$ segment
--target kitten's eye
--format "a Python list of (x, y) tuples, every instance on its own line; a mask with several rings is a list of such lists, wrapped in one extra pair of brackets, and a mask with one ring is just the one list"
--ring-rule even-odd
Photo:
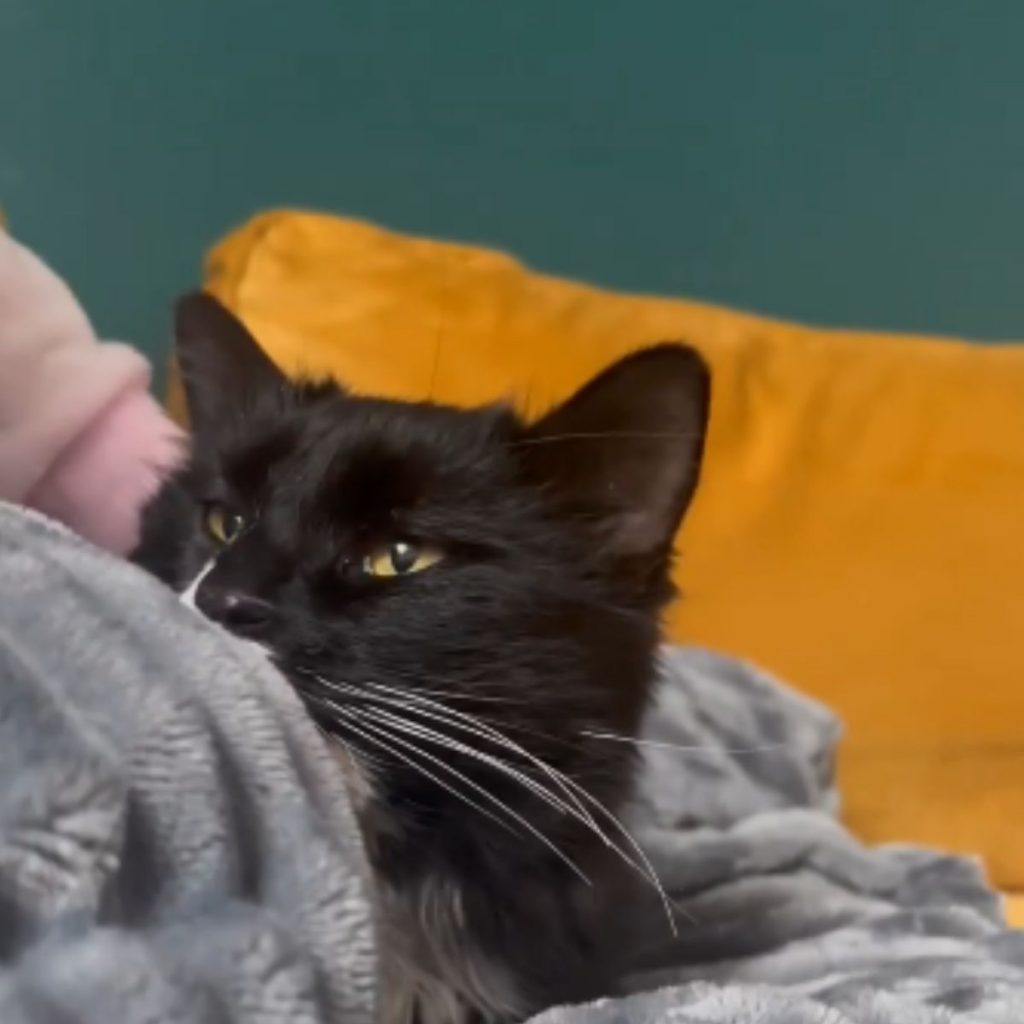
[(238, 513), (233, 511), (218, 503), (211, 503), (204, 509), (204, 525), (211, 538), (219, 545), (228, 545), (238, 537), (245, 525), (245, 519)]
[(366, 574), (375, 577), (392, 577), (408, 575), (426, 570), (437, 563), (443, 558), (443, 554), (437, 549), (424, 546), (419, 546), (405, 542), (395, 542), (372, 552), (364, 559), (363, 569)]

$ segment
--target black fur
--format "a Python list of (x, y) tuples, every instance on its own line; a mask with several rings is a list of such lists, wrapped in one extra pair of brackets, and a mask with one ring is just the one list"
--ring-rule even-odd
[[(193, 295), (178, 305), (177, 346), (194, 432), (192, 459), (148, 509), (137, 560), (182, 590), (216, 557), (195, 598), (199, 607), (267, 647), (323, 729), (348, 744), (371, 787), (360, 818), (379, 887), (388, 985), (409, 988), (390, 1015), (428, 1020), (523, 1017), (554, 1003), (593, 997), (612, 988), (612, 967), (597, 937), (599, 904), (616, 886), (618, 859), (583, 822), (549, 805), (495, 767), (432, 741), (422, 730), (431, 729), (508, 762), (557, 793), (558, 789), (527, 757), (429, 715), (430, 705), (389, 706), (371, 684), (421, 696), (484, 720), (615, 811), (630, 792), (633, 760), (628, 745), (589, 738), (586, 731), (634, 734), (654, 671), (660, 609), (670, 595), (671, 538), (696, 486), (709, 400), (708, 373), (693, 350), (672, 344), (645, 350), (615, 365), (532, 427), (503, 407), (468, 411), (353, 397), (332, 383), (287, 383), (239, 322), (207, 296)], [(367, 577), (361, 566), (368, 551), (396, 539), (425, 543), (445, 554), (437, 565), (406, 578)], [(349, 725), (339, 706), (363, 715), (396, 714), (422, 731), (412, 734), (389, 728), (390, 751)], [(202, 513), (213, 502), (239, 513), (248, 525), (221, 551), (203, 530)], [(592, 888), (521, 823), (528, 822), (595, 882)], [(475, 808), (439, 785), (439, 778), (469, 798)], [(504, 802), (520, 819), (504, 814), (484, 791)]]

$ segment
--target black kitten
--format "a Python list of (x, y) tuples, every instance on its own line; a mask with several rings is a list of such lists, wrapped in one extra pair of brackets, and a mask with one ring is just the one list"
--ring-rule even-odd
[(148, 509), (138, 560), (177, 588), (205, 614), (269, 650), (320, 726), (348, 754), (348, 775), (375, 875), (381, 928), (383, 1017), (391, 1023), (518, 1020), (553, 1004), (596, 997), (613, 987), (612, 951), (599, 939), (601, 912), (624, 882), (626, 863), (644, 874), (643, 860), (613, 816), (630, 793), (634, 763), (628, 744), (603, 741), (592, 733), (635, 735), (654, 673), (660, 609), (669, 597), (672, 539), (697, 482), (709, 401), (709, 373), (695, 352), (680, 346), (658, 346), (621, 360), (532, 427), (504, 408), (460, 409), (353, 397), (332, 383), (291, 383), (283, 377), (240, 323), (211, 298), (195, 294), (178, 305), (177, 350), (193, 428), (193, 459)]

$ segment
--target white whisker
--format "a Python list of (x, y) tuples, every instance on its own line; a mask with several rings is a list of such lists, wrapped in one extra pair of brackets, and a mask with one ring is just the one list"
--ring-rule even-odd
[[(609, 810), (580, 785), (496, 730), (483, 726), (483, 733), (486, 737), (513, 750), (542, 769), (573, 803), (573, 807), (569, 807), (562, 801), (552, 804), (585, 825), (610, 849), (616, 853), (628, 866), (647, 878), (658, 893), (665, 909), (671, 930), (676, 933), (674, 920), (671, 915), (668, 898), (658, 877), (648, 859), (633, 837)], [(619, 831), (623, 833), (640, 858), (639, 863), (609, 837), (589, 812), (577, 793), (577, 791), (611, 819)], [(473, 717), (463, 712), (456, 712), (441, 705), (439, 709), (472, 722)], [(508, 767), (502, 762), (495, 766), (508, 773)], [(379, 684), (373, 684), (376, 688), (389, 690)], [(421, 699), (420, 703), (435, 704)], [(475, 735), (480, 735), (480, 730), (474, 730)], [(450, 719), (448, 724), (458, 724)], [(409, 694), (410, 699), (419, 695)], [(553, 795), (546, 791), (549, 798)]]
[(571, 806), (536, 781), (503, 760), (421, 724), (407, 720), (382, 709), (376, 709), (376, 714), (392, 724), (395, 728), (434, 742), (440, 745), (486, 764), (508, 776), (560, 812), (578, 818), (582, 817)]
[[(358, 724), (347, 714), (337, 709), (344, 726), (356, 736), (373, 744), (401, 762), (419, 772), (439, 787), (506, 829), (511, 830), (511, 826), (497, 814), (481, 805), (452, 786), (399, 750), (380, 735), (380, 730), (375, 729), (368, 723)], [(410, 744), (402, 743), (408, 749)]]
[[(648, 877), (660, 897), (673, 934), (677, 934), (672, 912), (672, 905), (649, 859), (638, 842), (616, 815), (576, 781), (532, 755), (522, 747), (496, 731), (488, 729), (488, 733), (494, 733), (496, 737), (536, 763), (570, 795), (577, 793), (594, 806), (614, 824), (641, 860), (642, 868), (603, 832), (589, 814), (582, 808), (585, 821), (599, 837), (629, 865)], [(464, 718), (473, 718), (464, 712), (452, 712)], [(410, 698), (416, 699), (417, 694), (409, 694)], [(375, 683), (376, 688), (387, 689)], [(573, 801), (579, 807), (579, 798)]]
[[(638, 841), (615, 814), (580, 784), (564, 774), (559, 773), (563, 777), (565, 784), (579, 793), (581, 797), (589, 802), (613, 824), (636, 854), (643, 866), (642, 874), (646, 876), (658, 894), (673, 936), (678, 938), (678, 931), (673, 914), (673, 910), (679, 910), (693, 923), (693, 917), (673, 903), (668, 896), (660, 879), (649, 858)], [(626, 862), (640, 870), (632, 860), (622, 853), (618, 847), (612, 844), (612, 848), (619, 852)]]
[[(352, 715), (356, 717), (363, 728), (370, 728), (379, 733), (383, 731), (389, 741), (415, 751), (418, 756), (437, 766), (497, 806), (508, 816), (536, 838), (552, 852), (582, 880), (589, 886), (593, 884), (589, 877), (553, 842), (524, 817), (510, 807), (506, 803), (457, 769), (406, 740), (382, 729), (368, 713), (362, 709), (349, 708), (346, 714), (346, 720), (351, 725)], [(336, 703), (325, 698), (325, 702), (337, 708)]]
[[(377, 684), (368, 684), (371, 689), (400, 697), (401, 703), (391, 698), (388, 703), (455, 726), (513, 750), (541, 769), (573, 801), (571, 808), (544, 787), (539, 787), (534, 780), (524, 781), (523, 776), (501, 760), (489, 757), (476, 749), (455, 742), (462, 752), (475, 757), (510, 775), (540, 797), (585, 825), (629, 866), (647, 879), (658, 894), (673, 934), (678, 934), (672, 912), (672, 905), (654, 868), (641, 846), (625, 826), (609, 809), (577, 782), (533, 755), (503, 734), (468, 713), (450, 708), (415, 693)], [(607, 835), (586, 808), (584, 800), (588, 802), (607, 818), (635, 852), (639, 863)], [(342, 684), (333, 684), (321, 679), (322, 683), (365, 697), (364, 689)], [(427, 729), (434, 741), (452, 746), (452, 738)], [(435, 713), (428, 715), (425, 708), (412, 709), (413, 704), (425, 705)], [(388, 716), (406, 726), (410, 724), (394, 716)]]
[(629, 737), (612, 733), (587, 730), (580, 730), (580, 735), (591, 738), (635, 745), (639, 747), (648, 747), (674, 750), (687, 753), (730, 754), (738, 755), (770, 752), (786, 749), (786, 744), (776, 743), (736, 748), (719, 746), (711, 744), (703, 745), (684, 745), (650, 739)]
[[(462, 730), (511, 750), (544, 772), (571, 802), (571, 806), (548, 789), (502, 760), (419, 723), (412, 722), (379, 707), (374, 710), (376, 717), (386, 716), (394, 728), (451, 749), (482, 762), (509, 776), (551, 806), (581, 822), (630, 867), (648, 880), (657, 893), (673, 935), (679, 935), (672, 910), (676, 909), (692, 920), (691, 916), (672, 903), (647, 855), (637, 840), (616, 815), (579, 783), (534, 755), (502, 733), (474, 716), (425, 697), (420, 693), (373, 683), (358, 687), (349, 684), (335, 683), (318, 676), (318, 681), (328, 688), (367, 700), (374, 700)], [(588, 803), (610, 823), (634, 852), (637, 859), (629, 854), (602, 829), (587, 808)], [(628, 739), (609, 733), (594, 733), (595, 738)], [(447, 771), (456, 771), (442, 762)], [(422, 756), (428, 756), (420, 748), (416, 748)]]
[[(482, 762), (508, 776), (558, 811), (576, 818), (603, 836), (593, 819), (571, 791), (567, 791), (575, 806), (571, 806), (549, 789), (505, 761), (438, 731), (395, 715), (378, 707), (375, 711), (378, 719), (384, 718), (396, 728), (414, 734)], [(387, 699), (386, 704), (399, 709), (410, 710), (421, 716), (459, 728), (481, 738), (493, 740), (489, 730), (478, 729), (405, 702)], [(529, 757), (546, 770), (547, 774), (561, 786), (549, 767), (524, 751)], [(501, 739), (500, 734), (495, 734), (497, 739)]]
[[(564, 785), (549, 765), (479, 717), (423, 697), (417, 693), (406, 693), (378, 684), (370, 684), (373, 689), (399, 696), (403, 707), (413, 710), (423, 717), (446, 723), (511, 750), (539, 769), (564, 790)], [(577, 811), (583, 814), (588, 824), (594, 825), (593, 820), (570, 791), (565, 793), (573, 802)], [(565, 809), (572, 814), (571, 808)]]

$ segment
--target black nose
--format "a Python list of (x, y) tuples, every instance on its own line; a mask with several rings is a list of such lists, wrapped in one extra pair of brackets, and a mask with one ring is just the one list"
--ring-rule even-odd
[(266, 636), (274, 624), (275, 610), (272, 604), (260, 598), (236, 591), (200, 585), (195, 597), (196, 607), (209, 618), (217, 622), (236, 635), (257, 640)]

